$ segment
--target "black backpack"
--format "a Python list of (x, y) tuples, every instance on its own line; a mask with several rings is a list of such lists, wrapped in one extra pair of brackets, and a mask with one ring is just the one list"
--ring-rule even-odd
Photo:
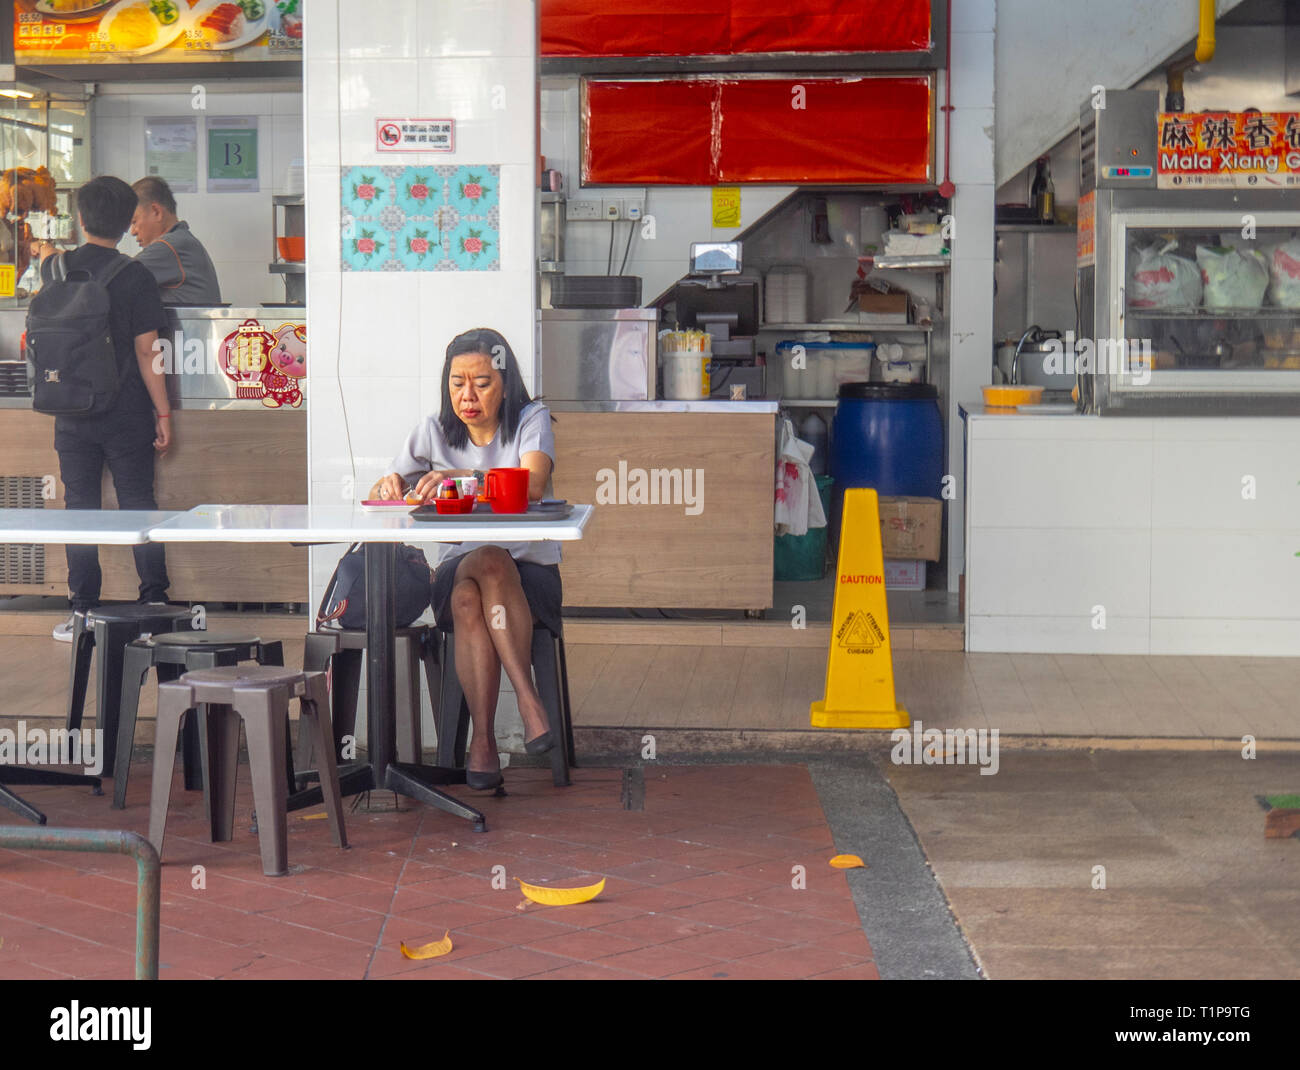
[(112, 410), (127, 370), (119, 365), (111, 331), (108, 283), (133, 260), (120, 252), (115, 260), (95, 274), (81, 268), (66, 273), (62, 255), (57, 256), (52, 265), (53, 281), (43, 286), (31, 302), (26, 321), (26, 356), (34, 371), (32, 410), (49, 414), (99, 414)]
[[(366, 592), (364, 546), (354, 543), (340, 561), (325, 591), (317, 617), (317, 627), (334, 622), (347, 629), (364, 629), (366, 625)], [(429, 606), (433, 590), (428, 562), (422, 550), (400, 543), (396, 548), (395, 615), (397, 627), (410, 626)]]

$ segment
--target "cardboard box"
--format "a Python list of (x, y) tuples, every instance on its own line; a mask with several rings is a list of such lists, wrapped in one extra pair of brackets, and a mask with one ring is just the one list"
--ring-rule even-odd
[(942, 521), (942, 501), (938, 499), (907, 496), (881, 496), (879, 504), (883, 558), (890, 559), (940, 561)]
[(859, 296), (858, 304), (860, 312), (869, 317), (869, 322), (883, 324), (904, 324), (908, 322), (909, 306), (909, 298), (907, 293), (882, 294), (878, 293), (864, 293)]

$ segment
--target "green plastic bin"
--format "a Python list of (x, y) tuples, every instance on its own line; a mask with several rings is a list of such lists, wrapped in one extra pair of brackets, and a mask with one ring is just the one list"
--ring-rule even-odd
[[(827, 540), (827, 527), (812, 528), (803, 536), (783, 535), (775, 537), (774, 556), (774, 578), (778, 581), (812, 581), (821, 579), (825, 576)], [(829, 520), (831, 487), (834, 481), (831, 476), (818, 476), (816, 481), (824, 512)]]

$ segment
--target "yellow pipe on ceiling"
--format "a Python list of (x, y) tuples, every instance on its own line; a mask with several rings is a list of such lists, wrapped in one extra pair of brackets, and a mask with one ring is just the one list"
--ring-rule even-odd
[(1195, 54), (1195, 58), (1198, 63), (1206, 63), (1213, 59), (1215, 52), (1215, 0), (1199, 0), (1199, 23)]

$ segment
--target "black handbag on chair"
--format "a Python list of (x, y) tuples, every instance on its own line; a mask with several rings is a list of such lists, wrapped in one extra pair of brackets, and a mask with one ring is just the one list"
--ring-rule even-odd
[[(358, 543), (352, 545), (339, 562), (327, 587), (317, 614), (316, 627), (335, 622), (346, 629), (364, 629), (366, 625), (366, 592), (364, 546)], [(423, 550), (400, 543), (396, 548), (396, 580), (394, 592), (396, 627), (406, 627), (418, 619), (429, 606), (432, 590), (430, 569)]]

